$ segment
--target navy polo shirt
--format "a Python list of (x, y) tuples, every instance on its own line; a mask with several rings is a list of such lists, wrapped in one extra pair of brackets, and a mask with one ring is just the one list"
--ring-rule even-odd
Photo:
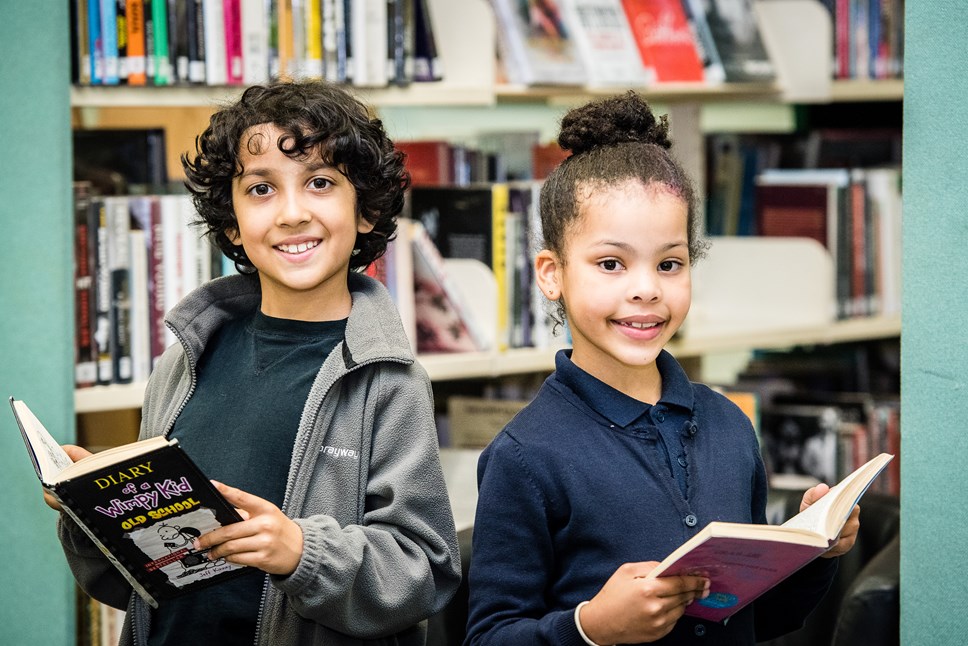
[[(552, 644), (584, 646), (573, 621), (575, 606), (592, 598), (623, 563), (660, 560), (712, 521), (765, 522), (766, 475), (750, 420), (730, 400), (700, 384), (693, 384), (672, 356), (663, 351), (656, 362), (663, 382), (661, 398), (653, 407), (623, 395), (576, 367), (565, 350), (556, 356), (556, 371), (545, 382), (533, 401), (520, 412), (482, 453), (478, 468), (479, 495), (469, 576), (470, 592), (467, 644)], [(753, 609), (747, 607), (724, 624), (708, 624), (685, 616), (660, 644), (754, 644), (755, 636)], [(795, 627), (819, 599), (829, 582), (828, 567), (806, 585), (801, 580), (784, 589), (777, 611), (763, 613), (768, 620)]]

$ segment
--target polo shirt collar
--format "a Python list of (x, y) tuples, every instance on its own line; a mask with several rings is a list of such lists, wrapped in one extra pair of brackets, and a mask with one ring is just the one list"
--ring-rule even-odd
[[(624, 429), (652, 407), (619, 391), (586, 372), (571, 361), (571, 349), (558, 351), (555, 358), (556, 370), (556, 378), (576, 394), (589, 407), (604, 418)], [(694, 397), (692, 385), (683, 369), (672, 355), (662, 349), (656, 361), (662, 381), (662, 392), (659, 404), (679, 407), (691, 413), (694, 403)]]

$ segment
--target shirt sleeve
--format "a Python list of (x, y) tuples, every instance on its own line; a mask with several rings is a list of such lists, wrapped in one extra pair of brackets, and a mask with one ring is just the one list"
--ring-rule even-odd
[(503, 432), (482, 454), (478, 470), (479, 496), (474, 528), (472, 558), (469, 574), (469, 614), (466, 644), (475, 646), (511, 644), (586, 646), (575, 624), (575, 608), (549, 609), (544, 601), (552, 578), (553, 548), (548, 515), (548, 502), (521, 456), (521, 447)]

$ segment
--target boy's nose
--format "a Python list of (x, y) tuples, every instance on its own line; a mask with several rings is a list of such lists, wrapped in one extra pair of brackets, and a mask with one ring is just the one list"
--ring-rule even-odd
[(290, 195), (280, 201), (280, 206), (276, 220), (278, 226), (295, 226), (308, 221), (311, 217), (311, 213), (305, 204), (299, 199), (298, 195)]

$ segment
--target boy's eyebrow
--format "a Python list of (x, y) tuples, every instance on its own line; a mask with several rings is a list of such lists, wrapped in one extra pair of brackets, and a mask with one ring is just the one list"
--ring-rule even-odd
[[(244, 171), (237, 177), (241, 179), (249, 176), (268, 177), (274, 173), (271, 169), (250, 165), (245, 167)], [(306, 170), (310, 172), (316, 172), (322, 170), (338, 170), (333, 165), (320, 160), (304, 164)]]

